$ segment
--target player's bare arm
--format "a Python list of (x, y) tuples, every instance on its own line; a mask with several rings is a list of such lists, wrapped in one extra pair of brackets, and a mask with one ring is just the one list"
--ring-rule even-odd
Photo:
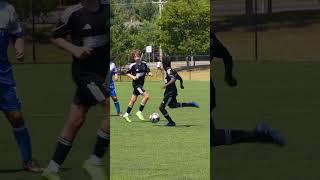
[(58, 47), (70, 53), (77, 58), (81, 59), (85, 59), (89, 56), (90, 56), (93, 49), (85, 47), (80, 47), (73, 44), (65, 39), (61, 38), (52, 38), (51, 41)]
[(24, 59), (24, 41), (23, 37), (19, 37), (19, 38), (12, 39), (12, 42), (15, 49), (15, 55), (17, 60), (22, 62)]
[(164, 89), (172, 84), (174, 84), (176, 80), (175, 78), (172, 78), (167, 84), (163, 85), (162, 89), (163, 88)]
[(134, 80), (139, 79), (137, 77), (129, 73), (125, 74), (132, 79)]

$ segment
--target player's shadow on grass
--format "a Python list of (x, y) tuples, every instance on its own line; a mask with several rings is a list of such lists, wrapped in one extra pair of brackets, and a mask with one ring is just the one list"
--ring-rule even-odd
[(120, 116), (116, 114), (112, 114), (109, 116), (114, 117), (120, 117)]
[(0, 174), (6, 174), (17, 173), (24, 172), (24, 169), (20, 168), (15, 168), (17, 169), (13, 168), (11, 169), (0, 169)]
[[(14, 168), (10, 169), (0, 169), (0, 174), (10, 174), (14, 173), (29, 172), (24, 170), (25, 169), (19, 168)], [(64, 172), (70, 171), (72, 168), (62, 168), (61, 170)]]
[(173, 127), (169, 127), (164, 125), (156, 124), (158, 125), (152, 125), (155, 126), (169, 128), (185, 128), (197, 126), (199, 125), (186, 125), (188, 124), (184, 125), (177, 125)]

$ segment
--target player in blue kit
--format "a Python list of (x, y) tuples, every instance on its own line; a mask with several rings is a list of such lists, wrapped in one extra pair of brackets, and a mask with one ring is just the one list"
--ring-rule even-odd
[[(251, 130), (233, 129), (217, 129), (214, 124), (213, 116), (213, 112), (216, 105), (215, 102), (215, 89), (212, 78), (210, 78), (211, 98), (210, 107), (211, 105), (211, 135), (210, 142), (211, 146), (229, 145), (239, 143), (255, 143), (259, 142), (268, 143), (274, 143), (280, 145), (284, 145), (285, 141), (283, 137), (280, 132), (270, 127), (265, 123), (261, 123), (257, 124), (256, 128)], [(218, 39), (212, 31), (211, 36), (211, 59), (215, 58), (213, 57), (222, 58), (225, 66), (225, 81), (228, 85), (232, 87), (237, 86), (237, 82), (233, 75), (233, 61), (232, 57), (230, 53), (227, 49)]]
[(115, 79), (116, 80), (118, 80), (118, 73), (117, 68), (115, 64), (116, 63), (110, 62), (110, 95), (114, 103), (116, 109), (117, 115), (121, 116), (120, 106), (117, 96), (114, 84), (113, 76)]
[(21, 103), (17, 95), (16, 90), (16, 85), (13, 74), (12, 66), (8, 59), (7, 50), (9, 45), (11, 41), (16, 51), (16, 57), (18, 61), (23, 61), (24, 55), (24, 43), (22, 30), (18, 21), (16, 13), (14, 7), (5, 1), (0, 1), (0, 110), (4, 113), (6, 117), (9, 121), (13, 129), (13, 133), (22, 157), (23, 164), (23, 168), (28, 171), (34, 172), (38, 172), (41, 170), (38, 164), (35, 160), (32, 160), (32, 152), (30, 136), (24, 119), (21, 110)]

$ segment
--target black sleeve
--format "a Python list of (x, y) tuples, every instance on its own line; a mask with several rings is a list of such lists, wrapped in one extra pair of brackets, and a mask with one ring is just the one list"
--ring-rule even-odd
[(167, 71), (168, 77), (169, 75), (171, 79), (177, 79), (176, 75), (176, 71), (175, 71), (172, 69), (168, 69)]
[(52, 38), (65, 38), (68, 34), (69, 36), (72, 30), (72, 24), (74, 17), (73, 19), (73, 15), (70, 15), (70, 16), (66, 18), (62, 18), (55, 29), (53, 30), (52, 34)]
[(183, 81), (182, 77), (177, 73), (176, 72), (175, 78), (180, 81)]
[(150, 68), (146, 62), (146, 73), (149, 73), (150, 72)]
[(132, 72), (133, 66), (134, 65), (130, 65), (127, 69), (126, 74), (132, 74), (133, 70)]

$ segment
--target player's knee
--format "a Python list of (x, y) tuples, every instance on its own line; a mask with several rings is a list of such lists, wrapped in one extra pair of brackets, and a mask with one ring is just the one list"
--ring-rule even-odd
[(8, 120), (10, 121), (11, 125), (15, 128), (19, 127), (24, 124), (24, 119), (23, 121), (22, 113), (20, 112), (9, 112), (11, 113), (7, 113)]
[(72, 130), (73, 129), (80, 129), (84, 123), (85, 119), (85, 117), (80, 117), (76, 119), (74, 119), (71, 123)]
[(128, 106), (132, 107), (134, 105), (136, 101), (136, 100), (137, 99), (133, 100), (130, 101)]
[(163, 113), (165, 110), (165, 105), (162, 104), (159, 106), (159, 110)]
[(83, 121), (76, 121), (71, 124), (72, 129), (80, 129), (82, 127), (83, 123)]
[(149, 94), (145, 92), (144, 97), (147, 101), (148, 100), (150, 99), (150, 95)]

